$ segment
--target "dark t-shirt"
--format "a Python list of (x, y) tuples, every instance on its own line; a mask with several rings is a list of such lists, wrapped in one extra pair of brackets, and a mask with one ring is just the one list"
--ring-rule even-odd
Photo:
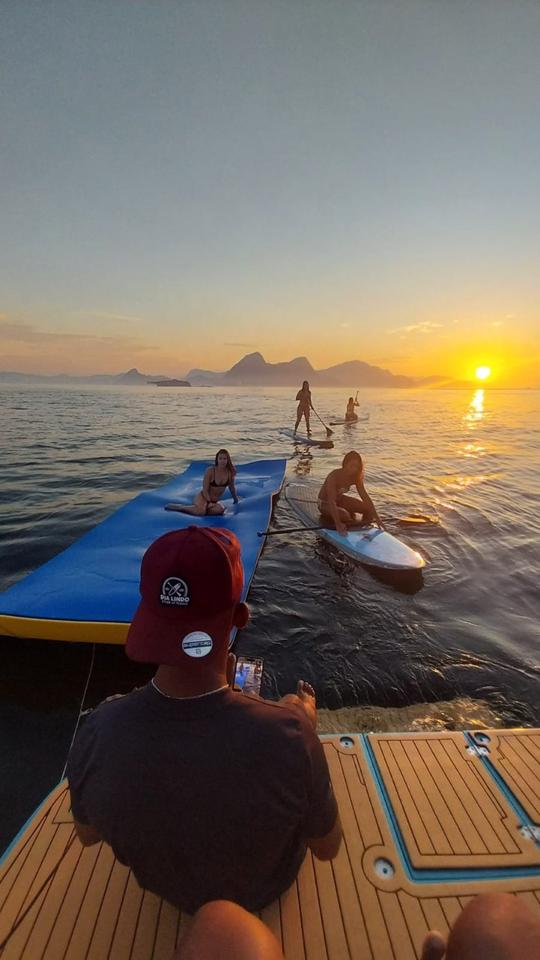
[(332, 829), (338, 812), (322, 747), (301, 707), (284, 707), (226, 689), (199, 699), (177, 700), (164, 698), (151, 685), (98, 707), (83, 724), (69, 758), (68, 773), (74, 817), (83, 824), (91, 824), (110, 845), (118, 859), (131, 867), (140, 884), (190, 913), (212, 899), (229, 899), (256, 911), (279, 896), (294, 880), (306, 852), (306, 839), (322, 837)]

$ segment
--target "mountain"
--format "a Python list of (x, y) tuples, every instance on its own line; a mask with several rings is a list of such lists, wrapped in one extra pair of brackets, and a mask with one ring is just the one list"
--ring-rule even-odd
[(412, 387), (417, 382), (412, 378), (400, 375), (394, 375), (388, 370), (357, 360), (346, 362), (318, 371), (316, 383), (325, 386), (343, 386), (359, 388), (364, 387)]
[(62, 383), (108, 385), (141, 385), (167, 379), (163, 374), (141, 374), (136, 368), (132, 368), (126, 372), (114, 375), (102, 374), (83, 376), (72, 376), (64, 374), (50, 375), (28, 374), (8, 371), (0, 372), (0, 382), (23, 383), (42, 383), (47, 384)]
[[(245, 356), (226, 371), (216, 372), (198, 368), (191, 369), (182, 380), (182, 384), (197, 386), (287, 386), (299, 388), (304, 380), (308, 380), (311, 386), (348, 388), (354, 390), (364, 387), (393, 387), (397, 388), (428, 387), (443, 389), (469, 389), (479, 385), (435, 376), (419, 378), (396, 375), (385, 369), (357, 360), (349, 361), (316, 371), (306, 357), (299, 357), (287, 362), (267, 363), (261, 353), (255, 352)], [(135, 367), (116, 375), (71, 376), (63, 374), (52, 376), (0, 371), (0, 383), (58, 383), (118, 385), (134, 385), (152, 383), (169, 379), (163, 375), (140, 373)]]
[(186, 375), (186, 379), (193, 385), (201, 385), (205, 386), (221, 384), (226, 372), (215, 372), (193, 367)]
[(266, 362), (260, 353), (256, 352), (245, 356), (228, 371), (224, 374), (223, 383), (234, 385), (293, 386), (297, 384), (301, 385), (302, 380), (313, 378), (316, 373), (306, 357), (300, 357), (287, 362), (271, 364)]
[(216, 385), (220, 383), (237, 386), (300, 386), (303, 380), (308, 380), (312, 386), (332, 386), (356, 388), (376, 386), (385, 387), (415, 387), (416, 381), (408, 377), (394, 375), (388, 371), (357, 360), (347, 362), (321, 370), (315, 370), (306, 357), (298, 357), (288, 362), (274, 363), (267, 363), (258, 351), (245, 356), (227, 371), (220, 373), (196, 369), (188, 371), (187, 379), (195, 385)]

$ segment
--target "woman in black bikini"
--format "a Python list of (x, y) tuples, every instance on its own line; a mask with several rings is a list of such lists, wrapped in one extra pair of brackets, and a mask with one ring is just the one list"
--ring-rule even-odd
[(179, 512), (185, 513), (197, 516), (211, 515), (218, 516), (224, 514), (224, 507), (219, 501), (228, 487), (233, 498), (233, 502), (237, 504), (239, 499), (236, 490), (234, 481), (236, 473), (236, 469), (233, 464), (230, 455), (226, 449), (220, 449), (216, 455), (214, 465), (207, 468), (204, 475), (202, 489), (196, 496), (192, 506), (174, 505), (169, 505), (169, 509), (173, 508)]
[(301, 390), (297, 392), (296, 399), (298, 402), (296, 422), (294, 429), (295, 434), (298, 429), (302, 417), (306, 418), (305, 419), (307, 431), (307, 435), (311, 437), (310, 424), (310, 409), (313, 409), (311, 399), (311, 393), (308, 380), (303, 381)]

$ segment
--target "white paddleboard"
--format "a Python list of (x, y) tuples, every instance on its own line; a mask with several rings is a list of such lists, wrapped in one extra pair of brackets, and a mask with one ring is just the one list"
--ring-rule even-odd
[[(393, 570), (410, 571), (422, 569), (426, 564), (424, 558), (416, 551), (391, 534), (374, 524), (353, 528), (343, 535), (331, 528), (318, 531), (319, 535), (353, 559), (366, 564)], [(307, 527), (318, 526), (323, 522), (317, 504), (318, 488), (310, 484), (289, 483), (285, 489), (285, 496), (292, 509)]]
[(282, 428), (280, 432), (284, 435), (291, 438), (294, 442), (312, 446), (316, 446), (330, 449), (334, 446), (333, 441), (325, 438), (308, 437), (307, 434), (296, 432), (294, 430), (287, 428)]
[(370, 414), (368, 413), (361, 416), (356, 415), (354, 419), (350, 419), (344, 418), (333, 421), (329, 421), (329, 425), (332, 426), (336, 425), (353, 424), (360, 422), (364, 422), (369, 420)]

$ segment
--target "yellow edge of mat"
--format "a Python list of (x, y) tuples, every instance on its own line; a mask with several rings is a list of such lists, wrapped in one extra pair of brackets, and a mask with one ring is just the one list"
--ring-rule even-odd
[(51, 640), (70, 642), (124, 644), (130, 624), (117, 622), (93, 622), (39, 619), (0, 615), (0, 635), (8, 636), (17, 638)]

